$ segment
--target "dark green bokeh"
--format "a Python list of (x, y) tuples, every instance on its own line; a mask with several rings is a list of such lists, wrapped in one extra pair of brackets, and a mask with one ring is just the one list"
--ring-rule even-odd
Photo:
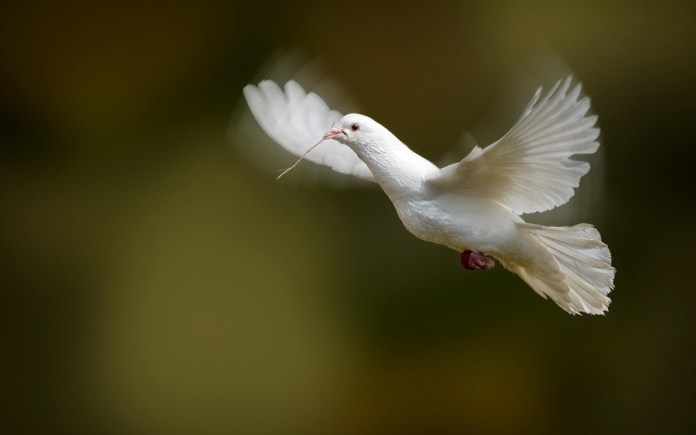
[[(0, 433), (561, 433), (669, 433), (694, 430), (692, 404), (696, 385), (694, 245), (694, 156), (696, 9), (693, 2), (429, 2), (425, 8), (394, 2), (116, 2), (109, 4), (72, 1), (0, 6), (0, 189), (3, 207), (0, 222), (2, 248)], [(487, 274), (460, 270), (457, 253), (416, 240), (403, 229), (386, 197), (376, 189), (345, 190), (277, 181), (240, 156), (241, 143), (228, 143), (228, 126), (245, 84), (258, 78), (263, 64), (279, 47), (297, 47), (323, 60), (327, 70), (360, 99), (362, 111), (378, 119), (420, 153), (434, 159), (446, 152), (464, 130), (499, 109), (504, 87), (534, 59), (552, 52), (561, 57), (583, 82), (601, 122), (606, 178), (600, 205), (589, 216), (611, 248), (618, 273), (612, 307), (606, 317), (573, 317), (533, 293), (522, 281), (499, 268)]]

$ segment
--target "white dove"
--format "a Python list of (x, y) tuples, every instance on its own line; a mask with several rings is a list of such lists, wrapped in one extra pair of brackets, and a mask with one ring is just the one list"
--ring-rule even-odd
[(378, 183), (392, 202), (404, 226), (418, 238), (447, 246), (461, 253), (461, 265), (468, 269), (490, 269), (498, 261), (521, 278), (541, 296), (550, 298), (569, 313), (603, 314), (608, 308), (615, 272), (611, 264), (611, 253), (597, 230), (590, 223), (567, 227), (551, 227), (526, 223), (519, 215), (552, 209), (565, 203), (572, 197), (581, 177), (590, 170), (589, 163), (570, 159), (574, 154), (592, 154), (598, 149), (599, 129), (594, 127), (597, 116), (586, 116), (591, 103), (587, 96), (579, 100), (581, 84), (570, 90), (571, 77), (559, 82), (541, 98), (541, 86), (512, 129), (498, 141), (484, 148), (476, 147), (460, 162), (440, 168), (414, 152), (387, 129), (369, 117), (358, 114), (342, 115), (328, 107), (318, 95), (306, 92), (294, 81), (288, 82), (283, 90), (274, 82), (268, 80), (243, 88), (251, 112), (265, 132), (281, 146), (292, 153), (304, 157), (307, 146), (322, 139), (305, 158), (340, 172)]

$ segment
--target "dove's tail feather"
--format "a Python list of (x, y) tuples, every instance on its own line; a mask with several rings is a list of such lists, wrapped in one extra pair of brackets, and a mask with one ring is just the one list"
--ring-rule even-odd
[(611, 265), (611, 254), (606, 244), (602, 242), (599, 232), (591, 224), (581, 224), (570, 227), (550, 227), (531, 224), (519, 224), (520, 231), (538, 243), (533, 261), (510, 262), (507, 267), (517, 274), (545, 299), (548, 295), (562, 308), (572, 314), (584, 313), (595, 314), (603, 314), (607, 309), (611, 301), (607, 295), (614, 287), (615, 270)]

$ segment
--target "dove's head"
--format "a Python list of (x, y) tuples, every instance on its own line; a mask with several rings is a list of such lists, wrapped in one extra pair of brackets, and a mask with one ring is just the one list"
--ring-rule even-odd
[(324, 135), (324, 139), (332, 139), (349, 146), (353, 149), (360, 148), (377, 146), (389, 134), (388, 130), (372, 119), (364, 115), (356, 114), (348, 114), (339, 120), (334, 127)]

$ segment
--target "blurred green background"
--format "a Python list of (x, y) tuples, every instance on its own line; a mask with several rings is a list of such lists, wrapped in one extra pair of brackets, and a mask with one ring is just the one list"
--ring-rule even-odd
[[(418, 6), (395, 2), (66, 1), (62, 2), (4, 2), (0, 8), (0, 160), (2, 287), (0, 291), (0, 433), (198, 434), (671, 433), (695, 431), (696, 359), (694, 187), (696, 72), (696, 7), (694, 2), (431, 1)], [(554, 52), (581, 78), (600, 118), (606, 173), (601, 195), (587, 220), (597, 225), (613, 253), (618, 274), (607, 317), (571, 316), (534, 294), (523, 282), (499, 267), (485, 274), (461, 270), (456, 252), (417, 240), (404, 230), (386, 197), (376, 188), (343, 189), (276, 179), (242, 157), (245, 144), (228, 138), (244, 85), (262, 78), (266, 61), (281, 47), (302, 49), (360, 101), (361, 110), (381, 121), (419, 153), (433, 159), (445, 153), (464, 131), (500, 109), (510, 77), (523, 74), (530, 60)], [(525, 104), (521, 101), (489, 136), (480, 138), (484, 144), (504, 132)], [(522, 93), (528, 99), (535, 85), (534, 80)]]

